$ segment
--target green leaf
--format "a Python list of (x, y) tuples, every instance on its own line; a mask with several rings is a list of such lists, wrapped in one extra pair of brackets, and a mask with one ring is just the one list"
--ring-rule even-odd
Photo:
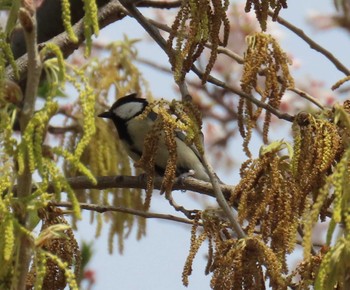
[(283, 140), (278, 140), (280, 141), (275, 141), (265, 146), (262, 146), (260, 149), (259, 155), (261, 156), (268, 153), (275, 153), (282, 150), (286, 148), (288, 151), (288, 153), (290, 160), (293, 156), (293, 147), (287, 142)]
[(92, 242), (88, 243), (84, 241), (83, 240), (81, 247), (81, 270), (84, 270), (87, 265), (90, 261), (94, 253), (93, 248), (93, 244)]
[[(51, 94), (52, 87), (46, 80), (42, 82), (42, 83), (38, 89), (38, 97), (45, 99)], [(65, 92), (58, 88), (57, 89), (53, 95), (57, 97), (59, 97), (66, 98), (67, 96)]]

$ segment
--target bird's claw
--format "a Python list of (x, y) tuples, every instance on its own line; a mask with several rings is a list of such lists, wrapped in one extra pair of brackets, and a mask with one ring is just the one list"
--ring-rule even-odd
[(184, 185), (184, 180), (188, 177), (193, 177), (195, 175), (195, 171), (192, 169), (187, 172), (183, 173), (178, 176), (178, 179), (181, 185)]

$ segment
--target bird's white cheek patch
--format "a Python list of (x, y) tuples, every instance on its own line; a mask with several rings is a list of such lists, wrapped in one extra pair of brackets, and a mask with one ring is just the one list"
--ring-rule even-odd
[(131, 103), (126, 103), (120, 106), (113, 110), (114, 114), (121, 118), (126, 120), (131, 118), (143, 111), (143, 104), (139, 102), (129, 102)]

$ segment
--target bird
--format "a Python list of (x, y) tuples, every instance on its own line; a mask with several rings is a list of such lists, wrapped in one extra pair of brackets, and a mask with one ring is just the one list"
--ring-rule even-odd
[[(138, 161), (141, 157), (143, 152), (145, 138), (152, 127), (157, 117), (157, 113), (151, 110), (145, 118), (135, 118), (143, 113), (149, 103), (146, 99), (138, 97), (137, 93), (133, 93), (120, 98), (111, 106), (109, 110), (98, 115), (98, 117), (112, 120), (118, 132), (119, 138), (128, 154), (134, 161)], [(196, 148), (185, 143), (185, 135), (179, 131), (175, 131), (175, 137), (177, 153), (176, 172), (176, 176), (180, 177), (185, 176), (190, 176), (203, 181), (209, 182), (210, 178), (203, 164), (201, 156)], [(155, 170), (158, 175), (163, 176), (165, 171), (169, 153), (165, 143), (164, 134), (161, 134), (155, 158)]]

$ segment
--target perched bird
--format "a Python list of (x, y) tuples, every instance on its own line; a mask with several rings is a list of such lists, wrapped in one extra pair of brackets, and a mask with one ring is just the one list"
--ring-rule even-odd
[[(143, 113), (148, 104), (147, 99), (138, 98), (136, 94), (130, 94), (116, 101), (109, 110), (97, 116), (104, 118), (111, 119), (116, 127), (119, 137), (125, 148), (128, 154), (134, 161), (138, 161), (142, 156), (144, 144), (144, 140), (147, 134), (151, 129), (153, 124), (158, 115), (152, 110), (146, 118), (140, 119), (134, 118)], [(188, 174), (195, 178), (205, 181), (211, 181), (202, 163), (200, 155), (194, 146), (189, 146), (184, 142), (185, 136), (182, 132), (176, 132), (177, 157), (176, 170), (176, 175)], [(163, 133), (160, 138), (155, 159), (155, 169), (158, 174), (163, 176), (165, 171), (166, 166), (169, 155), (165, 142)]]

